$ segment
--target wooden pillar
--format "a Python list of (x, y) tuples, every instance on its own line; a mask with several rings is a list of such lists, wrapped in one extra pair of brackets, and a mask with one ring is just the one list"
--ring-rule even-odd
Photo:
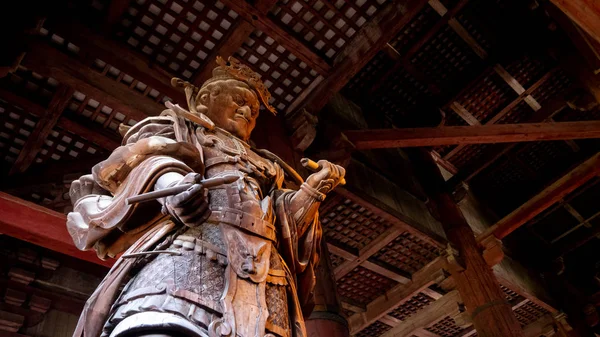
[(423, 149), (415, 149), (408, 152), (418, 178), (428, 198), (428, 204), (433, 214), (442, 224), (449, 242), (458, 250), (459, 256), (457, 260), (463, 268), (450, 268), (458, 289), (479, 336), (484, 337), (522, 337), (522, 332), (520, 326), (512, 311), (511, 304), (507, 301), (503, 292), (491, 269), (484, 260), (481, 249), (477, 243), (473, 232), (460, 210), (448, 192), (442, 175), (430, 154)]
[(329, 254), (325, 240), (322, 240), (320, 261), (317, 269), (315, 293), (315, 306), (313, 311), (310, 316), (306, 318), (306, 323), (307, 335), (310, 337), (349, 337), (349, 332), (348, 323), (341, 313), (341, 305), (337, 295), (335, 280), (332, 270)]

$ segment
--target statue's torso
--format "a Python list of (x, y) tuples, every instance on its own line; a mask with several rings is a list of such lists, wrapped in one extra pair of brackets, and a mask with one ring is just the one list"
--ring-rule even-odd
[(275, 248), (275, 235), (273, 203), (269, 193), (280, 173), (278, 166), (254, 152), (246, 144), (224, 132), (209, 132), (198, 127), (195, 137), (202, 148), (206, 179), (227, 175), (238, 175), (242, 178), (233, 183), (209, 189), (209, 203), (212, 214), (208, 220), (194, 227), (186, 227), (171, 241), (161, 248), (181, 255), (160, 254), (141, 269), (128, 284), (113, 309), (113, 313), (104, 331), (108, 336), (112, 328), (128, 316), (145, 312), (167, 312), (192, 323), (203, 331), (209, 330), (212, 322), (215, 330), (220, 325), (222, 332), (228, 326), (236, 331), (236, 335), (263, 337), (268, 332), (283, 336), (290, 336), (289, 328), (286, 280), (283, 263)]

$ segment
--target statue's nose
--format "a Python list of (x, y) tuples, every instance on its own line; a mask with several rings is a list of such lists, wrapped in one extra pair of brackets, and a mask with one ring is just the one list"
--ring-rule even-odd
[(243, 262), (241, 267), (243, 271), (249, 274), (255, 274), (256, 272), (256, 268), (253, 259), (245, 259), (247, 260)]
[(251, 118), (251, 111), (250, 107), (246, 106), (243, 106), (237, 109), (237, 113), (241, 114), (242, 115), (247, 119), (250, 120)]

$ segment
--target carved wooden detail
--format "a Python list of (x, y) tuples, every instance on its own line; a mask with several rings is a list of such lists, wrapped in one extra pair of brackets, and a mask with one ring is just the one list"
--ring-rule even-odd
[[(217, 57), (218, 66), (211, 77), (199, 88), (184, 80), (174, 79), (172, 83), (186, 92), (187, 109), (170, 102), (160, 116), (147, 118), (132, 126), (120, 127), (124, 142), (108, 158), (94, 167), (92, 175), (83, 176), (72, 183), (70, 193), (75, 209), (67, 216), (67, 226), (77, 248), (94, 249), (100, 257), (109, 258), (124, 252), (87, 303), (75, 335), (88, 334), (119, 336), (130, 331), (185, 331), (188, 335), (231, 336), (306, 336), (303, 317), (312, 311), (312, 300), (321, 236), (318, 207), (337, 184), (344, 184), (344, 168), (326, 161), (301, 161), (306, 168), (315, 172), (304, 180), (283, 161), (270, 152), (253, 148), (247, 142), (255, 126), (261, 105), (271, 112), (277, 113), (270, 103), (271, 96), (257, 73), (232, 57), (227, 62)], [(117, 291), (126, 274), (132, 276), (120, 295)]]

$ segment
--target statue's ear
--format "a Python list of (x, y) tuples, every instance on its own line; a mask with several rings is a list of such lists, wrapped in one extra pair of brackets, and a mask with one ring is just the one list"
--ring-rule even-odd
[(207, 105), (210, 98), (210, 93), (206, 92), (201, 94), (201, 95), (197, 97), (196, 106), (196, 110), (198, 113), (207, 114), (208, 110), (208, 106)]
[(201, 95), (200, 95), (199, 99), (199, 103), (206, 105), (208, 102), (210, 94), (207, 92), (206, 92)]

